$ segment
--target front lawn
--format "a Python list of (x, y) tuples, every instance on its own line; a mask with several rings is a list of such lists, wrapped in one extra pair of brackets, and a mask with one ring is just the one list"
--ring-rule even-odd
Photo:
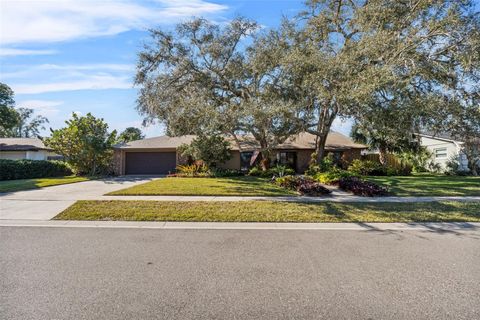
[(50, 186), (66, 184), (85, 181), (91, 179), (87, 177), (67, 176), (62, 177), (37, 178), (35, 179), (26, 179), (12, 180), (0, 181), (0, 192), (12, 192), (25, 190), (36, 189)]
[(109, 193), (108, 195), (150, 195), (203, 196), (286, 196), (297, 195), (295, 192), (276, 186), (267, 179), (246, 176), (244, 177), (217, 178), (162, 178), (143, 184), (120, 190)]
[(367, 177), (367, 180), (372, 181), (378, 184), (389, 187), (389, 190), (396, 196), (480, 196), (480, 177), (466, 176), (448, 176), (440, 175), (418, 174), (420, 175), (404, 176), (398, 176), (386, 177), (382, 176), (376, 177)]
[(446, 202), (412, 203), (337, 203), (332, 202), (318, 203), (305, 203), (274, 201), (255, 201), (221, 202), (211, 201), (205, 202), (197, 201), (193, 202), (133, 201), (114, 200), (116, 201), (78, 201), (54, 218), (58, 220), (112, 220), (135, 221), (187, 221), (210, 222), (455, 222), (480, 222), (480, 202)]

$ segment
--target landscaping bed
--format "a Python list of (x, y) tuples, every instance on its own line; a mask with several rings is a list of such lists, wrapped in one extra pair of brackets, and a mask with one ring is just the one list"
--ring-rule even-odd
[(115, 200), (113, 201), (78, 201), (54, 218), (58, 220), (110, 220), (133, 221), (181, 221), (214, 222), (480, 222), (480, 202), (440, 202), (418, 203), (337, 203), (332, 202), (314, 203), (287, 202), (281, 201), (239, 201), (235, 202), (217, 201), (204, 202), (200, 201), (189, 202), (163, 201), (129, 201)]

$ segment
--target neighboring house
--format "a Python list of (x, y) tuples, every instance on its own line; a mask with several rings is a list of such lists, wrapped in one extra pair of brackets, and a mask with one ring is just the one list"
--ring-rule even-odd
[[(191, 142), (196, 136), (185, 136), (175, 137), (161, 136), (126, 143), (115, 146), (115, 171), (117, 175), (132, 174), (165, 174), (174, 171), (177, 165), (186, 163), (186, 159), (182, 159), (177, 153), (177, 149), (180, 145)], [(315, 136), (307, 133), (302, 133), (289, 139), (274, 150), (274, 163), (288, 165), (300, 173), (304, 172), (308, 167), (311, 159), (311, 155), (315, 150)], [(239, 170), (247, 170), (251, 167), (259, 153), (259, 147), (255, 140), (248, 136), (244, 136), (240, 138), (240, 151), (236, 143), (231, 142), (231, 159), (218, 167)], [(350, 162), (354, 159), (360, 158), (362, 149), (368, 148), (361, 144), (354, 143), (351, 139), (337, 132), (331, 132), (328, 136), (326, 144), (326, 151), (332, 153), (337, 161)]]
[(432, 154), (432, 161), (440, 166), (444, 171), (447, 166), (447, 162), (452, 161), (457, 161), (460, 171), (469, 171), (468, 166), (468, 162), (466, 157), (464, 153), (462, 153), (462, 148), (463, 142), (457, 140), (453, 138), (447, 134), (444, 133), (440, 134), (419, 134), (421, 146), (426, 147)]
[(46, 147), (40, 139), (36, 138), (0, 138), (0, 159), (6, 159), (17, 160), (21, 159), (36, 160), (53, 160), (62, 158), (56, 154), (52, 152), (52, 150)]

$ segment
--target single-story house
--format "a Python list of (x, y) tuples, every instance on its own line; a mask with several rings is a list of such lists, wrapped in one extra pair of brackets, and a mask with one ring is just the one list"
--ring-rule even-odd
[(452, 136), (446, 133), (440, 133), (436, 134), (430, 133), (418, 134), (420, 141), (420, 145), (426, 147), (432, 154), (432, 161), (440, 166), (442, 170), (446, 169), (448, 161), (457, 161), (459, 166), (459, 171), (469, 171), (468, 167), (468, 163), (467, 159), (465, 155), (462, 151), (463, 142), (453, 138)]
[[(175, 137), (162, 136), (133, 141), (115, 146), (114, 168), (117, 175), (139, 174), (166, 174), (170, 172), (174, 172), (177, 165), (184, 164), (187, 160), (181, 158), (176, 149), (181, 145), (190, 143), (195, 137), (190, 135)], [(274, 163), (287, 165), (301, 174), (308, 168), (311, 156), (315, 149), (316, 136), (308, 133), (301, 133), (288, 139), (274, 150)], [(240, 148), (231, 139), (231, 159), (218, 166), (226, 169), (247, 170), (251, 167), (258, 155), (259, 147), (255, 140), (248, 136), (244, 136), (240, 139)], [(361, 157), (361, 151), (367, 148), (365, 145), (354, 143), (350, 138), (337, 132), (330, 132), (326, 144), (326, 151), (333, 153), (335, 160), (348, 162)]]
[(0, 159), (21, 160), (19, 159), (38, 160), (56, 160), (62, 157), (54, 153), (51, 149), (46, 147), (40, 139), (36, 138), (0, 138)]

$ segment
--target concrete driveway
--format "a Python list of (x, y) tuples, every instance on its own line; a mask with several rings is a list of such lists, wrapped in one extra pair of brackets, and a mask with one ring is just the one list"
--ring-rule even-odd
[(32, 190), (0, 194), (0, 219), (16, 219), (20, 220), (24, 219), (33, 220), (49, 220), (78, 200), (96, 200), (104, 194), (110, 192), (150, 181), (160, 177), (136, 176), (119, 177), (109, 178), (55, 186)]

